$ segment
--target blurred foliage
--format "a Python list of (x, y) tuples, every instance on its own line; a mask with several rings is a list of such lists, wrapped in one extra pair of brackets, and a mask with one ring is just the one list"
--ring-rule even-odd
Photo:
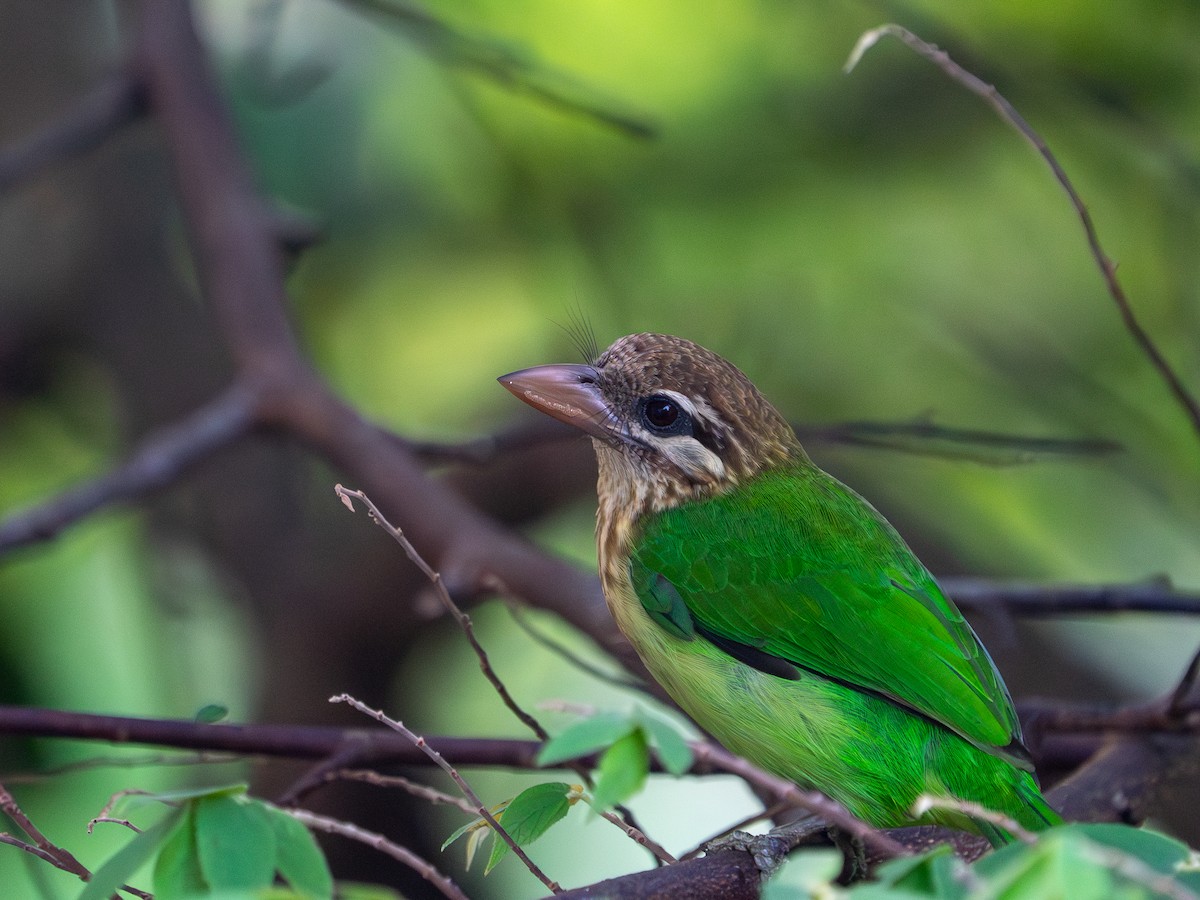
[[(1180, 585), (1200, 587), (1198, 439), (1119, 324), (1070, 208), (1040, 160), (982, 104), (896, 43), (880, 44), (849, 77), (840, 68), (860, 32), (890, 19), (908, 25), (1004, 92), (1053, 147), (1087, 201), (1136, 310), (1186, 381), (1200, 390), (1200, 54), (1200, 8), (1181, 0), (1055, 3), (814, 2), (614, 3), (589, 0), (430, 2), (426, 10), (484, 47), (508, 48), (551, 85), (655, 128), (647, 140), (494, 79), (360, 3), (325, 0), (210, 0), (199, 7), (244, 142), (266, 193), (317, 222), (325, 239), (298, 260), (290, 282), (298, 325), (321, 370), (365, 414), (414, 438), (478, 436), (524, 414), (493, 381), (506, 370), (577, 356), (563, 326), (579, 310), (603, 343), (637, 329), (681, 333), (733, 359), (796, 421), (919, 419), (989, 431), (1120, 441), (1126, 452), (1099, 460), (993, 468), (870, 450), (811, 447), (815, 456), (883, 509), (936, 571), (1099, 583), (1167, 574)], [(206, 547), (155, 532), (144, 514), (114, 510), (0, 564), (0, 693), (5, 701), (134, 714), (189, 715), (211, 701), (251, 717), (263, 647), (238, 590)], [(14, 511), (113, 464), (137, 435), (104, 358), (51, 348), (36, 366), (7, 368), (0, 386), (0, 511)], [(88, 301), (88, 241), (110, 225), (107, 208), (81, 215), (72, 192), (41, 179), (0, 202), (0, 357), (60, 305)], [(9, 141), (53, 117), (73, 92), (120, 59), (120, 20), (109, 3), (92, 0), (71, 24), (41, 25), (41, 4), (0, 11), (5, 46), (26, 48), (0, 65), (14, 91), (0, 103), (0, 133)], [(1167, 689), (1200, 637), (1196, 624), (1131, 617), (1037, 626), (1038, 639), (1059, 641), (1117, 697), (1146, 696)], [(457, 634), (438, 627), (398, 666), (396, 700), (424, 732), (514, 733)], [(81, 829), (111, 790), (169, 784), (166, 772), (94, 771), (42, 785), (27, 797), (32, 818), (91, 865), (118, 846)], [(501, 610), (482, 610), (479, 634), (522, 703), (562, 697), (597, 704), (597, 688), (514, 630)], [(679, 851), (750, 807), (745, 791), (719, 779), (704, 800), (691, 784), (655, 785), (634, 804), (655, 837)], [(569, 819), (589, 837), (543, 838), (556, 877), (575, 884), (644, 864), (644, 855)], [(586, 500), (537, 529), (537, 537), (590, 565), (592, 508)], [(0, 748), (8, 767), (51, 765), (96, 752), (53, 743)], [(481, 889), (506, 897), (534, 894), (538, 886), (510, 860)], [(1022, 658), (1010, 639), (991, 646), (1030, 685), (1045, 685), (1043, 660)], [(486, 772), (476, 779), (492, 800), (512, 795), (535, 779)], [(0, 852), (0, 883), (25, 876), (28, 861)], [(67, 896), (69, 877), (38, 872), (49, 896)], [(339, 517), (332, 498), (301, 505), (308, 516)], [(310, 466), (305, 492), (328, 493), (328, 473)], [(82, 162), (68, 173), (80, 183), (113, 175)], [(136, 171), (147, 150), (130, 140), (116, 146)], [(188, 281), (179, 231), (167, 222), (181, 281)], [(73, 61), (48, 77), (39, 52)], [(461, 822), (440, 810), (437, 843)], [(109, 334), (80, 315), (80, 331)], [(148, 235), (165, 229), (151, 208)]]

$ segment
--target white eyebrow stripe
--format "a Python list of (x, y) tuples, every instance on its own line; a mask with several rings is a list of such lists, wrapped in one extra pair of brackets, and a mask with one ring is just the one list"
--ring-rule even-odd
[(693, 398), (672, 390), (660, 390), (655, 392), (669, 398), (677, 403), (694, 418), (702, 421), (717, 429), (728, 430), (728, 427), (720, 415), (704, 398)]

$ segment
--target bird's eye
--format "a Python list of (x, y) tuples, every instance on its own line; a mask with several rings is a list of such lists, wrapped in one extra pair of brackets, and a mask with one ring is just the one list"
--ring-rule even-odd
[(652, 431), (661, 435), (674, 435), (691, 433), (691, 417), (680, 405), (677, 401), (662, 395), (652, 395), (643, 402), (641, 414), (644, 424)]

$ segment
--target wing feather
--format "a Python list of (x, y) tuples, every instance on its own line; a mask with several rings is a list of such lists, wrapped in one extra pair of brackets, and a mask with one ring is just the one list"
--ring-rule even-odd
[(862, 690), (874, 692), (948, 727), (979, 747), (1028, 768), (1012, 701), (992, 661), (967, 622), (900, 537), (869, 503), (828, 475), (808, 465), (764, 474), (721, 496), (672, 509), (643, 520), (631, 557), (631, 579), (642, 603), (661, 620), (666, 611), (673, 631), (710, 635), (718, 645), (739, 645), (778, 660)]

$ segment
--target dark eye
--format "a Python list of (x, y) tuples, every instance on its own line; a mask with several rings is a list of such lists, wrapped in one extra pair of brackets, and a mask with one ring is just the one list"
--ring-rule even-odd
[(643, 402), (641, 414), (644, 424), (652, 431), (662, 435), (690, 434), (692, 424), (690, 415), (674, 400), (664, 395), (652, 395)]

